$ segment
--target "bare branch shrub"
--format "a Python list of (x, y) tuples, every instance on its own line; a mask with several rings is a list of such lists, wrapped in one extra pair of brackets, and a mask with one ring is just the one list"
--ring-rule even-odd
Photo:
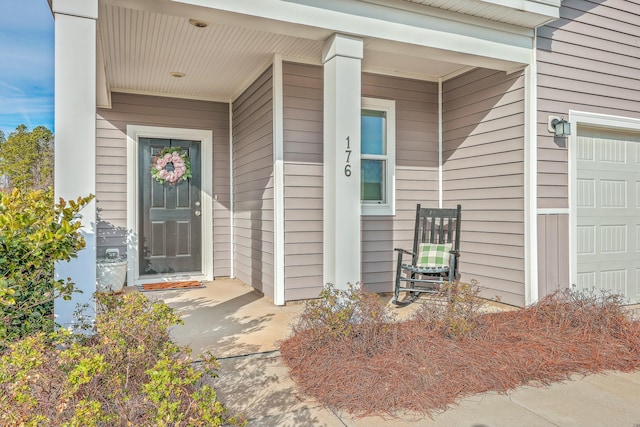
[[(640, 369), (640, 322), (629, 314), (617, 295), (565, 291), (549, 296), (530, 308), (491, 313), (483, 312), (476, 284), (451, 287), (451, 303), (447, 302), (448, 288), (440, 295), (429, 298), (413, 319), (395, 323), (366, 298), (358, 294), (346, 296), (335, 290), (326, 290), (320, 299), (309, 304), (305, 309), (293, 335), (281, 344), (280, 351), (292, 377), (304, 393), (335, 410), (348, 412), (355, 416), (378, 415), (400, 415), (410, 411), (428, 415), (445, 410), (465, 396), (490, 391), (504, 393), (524, 385), (542, 386), (571, 378), (575, 374), (586, 374), (612, 370), (630, 371)], [(372, 307), (369, 312), (361, 307)]]

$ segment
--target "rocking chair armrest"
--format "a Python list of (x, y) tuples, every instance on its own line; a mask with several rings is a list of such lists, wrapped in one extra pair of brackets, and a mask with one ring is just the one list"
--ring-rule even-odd
[(461, 251), (457, 250), (452, 249), (451, 251), (450, 249), (450, 253), (451, 255), (455, 255), (456, 258), (460, 257), (460, 252)]
[(405, 249), (399, 248), (395, 248), (393, 249), (399, 253), (399, 255), (405, 254), (413, 256), (415, 256), (416, 255), (412, 252)]

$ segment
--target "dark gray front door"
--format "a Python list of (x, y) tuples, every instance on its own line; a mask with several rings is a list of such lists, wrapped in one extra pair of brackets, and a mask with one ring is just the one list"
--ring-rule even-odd
[[(192, 141), (171, 139), (139, 138), (139, 181), (141, 185), (139, 198), (140, 213), (139, 266), (140, 275), (183, 273), (198, 273), (202, 271), (201, 240), (202, 221), (201, 212), (201, 178), (200, 141)], [(160, 184), (151, 177), (152, 160), (164, 147), (180, 147), (190, 158), (192, 170), (192, 178), (174, 185), (168, 183)]]

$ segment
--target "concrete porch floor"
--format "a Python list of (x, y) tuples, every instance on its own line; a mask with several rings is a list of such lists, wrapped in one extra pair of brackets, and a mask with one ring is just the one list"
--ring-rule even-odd
[[(290, 334), (290, 325), (303, 308), (303, 304), (295, 303), (281, 307), (276, 306), (259, 292), (236, 280), (221, 279), (206, 283), (205, 288), (149, 292), (145, 295), (151, 299), (161, 299), (181, 313), (185, 324), (175, 327), (171, 334), (177, 343), (191, 347), (195, 358), (204, 351), (210, 351), (220, 362), (219, 378), (215, 379), (213, 384), (220, 398), (232, 411), (241, 413), (248, 418), (250, 427), (302, 427), (306, 426), (345, 427), (385, 426), (396, 427), (472, 427), (529, 426), (533, 427), (566, 426), (595, 427), (599, 426), (640, 427), (640, 371), (629, 373), (610, 372), (606, 375), (576, 376), (575, 380), (542, 388), (523, 387), (506, 395), (487, 393), (462, 400), (458, 406), (436, 415), (432, 419), (411, 414), (401, 418), (369, 417), (354, 419), (348, 414), (336, 413), (299, 393), (277, 351), (277, 343)], [(400, 317), (408, 315), (418, 304), (395, 309)]]

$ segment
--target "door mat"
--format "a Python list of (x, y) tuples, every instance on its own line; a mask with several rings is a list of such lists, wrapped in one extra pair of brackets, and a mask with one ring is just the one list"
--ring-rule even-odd
[(190, 281), (161, 282), (140, 285), (139, 287), (141, 291), (167, 290), (177, 289), (201, 288), (205, 286), (197, 281), (194, 280)]

